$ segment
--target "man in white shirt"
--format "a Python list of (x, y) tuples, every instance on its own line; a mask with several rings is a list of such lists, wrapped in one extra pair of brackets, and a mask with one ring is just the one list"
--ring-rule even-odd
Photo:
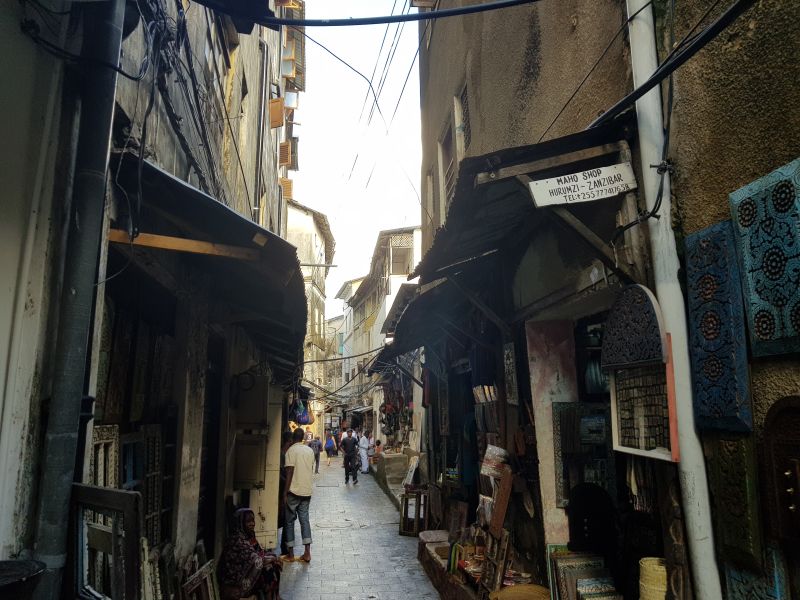
[(361, 473), (368, 473), (369, 469), (368, 450), (370, 446), (370, 432), (366, 430), (362, 435), (359, 440), (359, 449), (361, 461)]
[(310, 549), (312, 541), (309, 514), (309, 507), (313, 489), (314, 451), (304, 443), (305, 434), (301, 428), (297, 428), (293, 434), (293, 444), (287, 451), (285, 457), (286, 482), (284, 496), (282, 500), (285, 512), (284, 538), (288, 551), (286, 557), (288, 561), (294, 560), (294, 521), (299, 518), (300, 523), (302, 542), (305, 546), (305, 552), (299, 559), (309, 563), (311, 559)]

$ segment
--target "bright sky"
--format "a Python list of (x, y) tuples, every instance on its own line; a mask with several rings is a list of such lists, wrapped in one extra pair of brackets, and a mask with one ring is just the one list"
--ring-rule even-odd
[[(387, 25), (316, 28), (307, 28), (306, 33), (369, 78), (374, 72), (373, 83), (385, 122), (375, 110), (370, 123), (369, 118), (374, 99), (368, 92), (367, 82), (310, 40), (306, 41), (306, 92), (301, 94), (294, 133), (299, 136), (299, 171), (289, 175), (294, 179), (294, 197), (299, 202), (327, 214), (336, 240), (335, 268), (331, 269), (326, 284), (327, 297), (326, 319), (342, 313), (342, 301), (332, 299), (344, 281), (366, 274), (379, 230), (419, 224), (420, 143), (418, 70), (415, 62), (393, 121), (392, 117), (419, 43), (418, 23), (408, 23)], [(306, 0), (306, 18), (345, 18), (390, 15), (408, 11), (409, 0)], [(378, 88), (391, 49), (393, 53), (382, 89)], [(379, 51), (385, 33), (384, 48)]]

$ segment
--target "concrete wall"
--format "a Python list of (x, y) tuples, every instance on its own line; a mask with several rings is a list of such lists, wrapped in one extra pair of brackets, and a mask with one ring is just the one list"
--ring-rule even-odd
[(0, 7), (0, 69), (6, 81), (0, 88), (1, 124), (3, 143), (0, 152), (0, 299), (0, 560), (15, 556), (30, 543), (32, 534), (37, 453), (41, 431), (40, 416), (42, 401), (49, 393), (49, 374), (44, 357), (51, 341), (47, 335), (57, 288), (54, 268), (61, 259), (59, 235), (67, 202), (64, 194), (68, 184), (70, 157), (59, 153), (59, 134), (67, 147), (74, 132), (69, 128), (75, 115), (73, 102), (62, 94), (62, 63), (39, 49), (19, 28), (22, 17), (36, 18), (36, 13), (15, 2), (4, 2)]
[[(439, 190), (441, 182), (438, 172), (438, 143), (448, 124), (453, 123), (454, 100), (466, 85), (470, 118), (471, 142), (464, 150), (464, 156), (480, 155), (503, 148), (535, 143), (541, 138), (550, 139), (583, 129), (603, 110), (622, 97), (632, 84), (625, 36), (619, 37), (589, 79), (552, 128), (545, 132), (562, 107), (624, 22), (624, 2), (617, 0), (569, 0), (562, 2), (543, 2), (436, 22), (433, 26), (429, 46), (423, 41), (420, 51), (420, 83), (423, 151), (421, 188), (426, 195), (424, 201), (429, 207), (426, 180), (428, 172), (434, 173), (434, 191)], [(425, 208), (421, 212), (424, 231), (423, 251), (428, 248), (432, 240), (431, 229)], [(461, 4), (452, 0), (442, 0), (439, 8), (448, 8)], [(440, 210), (435, 225), (441, 225)]]
[[(798, 100), (797, 82), (800, 76), (800, 5), (780, 0), (766, 0), (756, 4), (716, 40), (678, 71), (675, 81), (676, 90), (671, 155), (676, 163), (676, 174), (672, 181), (676, 207), (674, 224), (686, 235), (730, 217), (729, 193), (800, 156), (800, 104)], [(751, 363), (751, 386), (757, 437), (760, 433), (768, 408), (781, 397), (800, 393), (800, 373), (796, 357), (776, 357)], [(676, 28), (684, 32), (707, 9), (708, 1), (680, 3)]]

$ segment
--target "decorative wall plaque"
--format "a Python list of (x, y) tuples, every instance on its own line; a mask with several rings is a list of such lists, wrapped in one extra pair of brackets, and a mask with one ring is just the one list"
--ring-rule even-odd
[(800, 351), (800, 158), (791, 163), (730, 194), (730, 200), (745, 299), (751, 347), (754, 357), (795, 352)]
[(716, 546), (719, 556), (723, 561), (758, 572), (763, 570), (763, 553), (757, 485), (758, 474), (753, 437), (719, 435), (706, 437), (704, 443), (708, 473), (708, 480), (714, 508), (715, 534)]
[(689, 338), (695, 417), (698, 429), (749, 432), (753, 427), (750, 399), (745, 320), (732, 224), (726, 220), (686, 238), (686, 258), (689, 318)]
[(790, 596), (786, 565), (779, 549), (774, 547), (768, 547), (766, 553), (766, 571), (763, 576), (726, 564), (724, 569), (727, 594), (728, 600), (787, 600)]
[(652, 292), (641, 285), (632, 285), (623, 290), (615, 302), (605, 323), (601, 357), (602, 368), (612, 371), (610, 379), (612, 433), (615, 450), (665, 460), (678, 461), (677, 426), (675, 403), (675, 389), (669, 337), (664, 330), (660, 309)]
[(655, 298), (651, 291), (640, 285), (632, 285), (625, 288), (620, 294), (614, 304), (604, 327), (601, 356), (601, 365), (603, 369), (608, 369), (666, 362), (666, 354), (665, 333), (659, 307)]

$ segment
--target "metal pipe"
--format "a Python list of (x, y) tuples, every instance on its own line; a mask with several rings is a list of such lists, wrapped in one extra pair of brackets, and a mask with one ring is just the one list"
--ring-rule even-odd
[(55, 600), (61, 596), (61, 582), (66, 559), (70, 499), (74, 475), (81, 405), (84, 389), (87, 350), (102, 228), (112, 122), (115, 100), (117, 73), (103, 64), (118, 65), (126, 0), (110, 0), (106, 2), (89, 3), (84, 6), (83, 77), (81, 84), (81, 112), (76, 154), (73, 200), (69, 218), (63, 286), (53, 364), (53, 387), (49, 410), (38, 493), (35, 556), (48, 567), (33, 593), (36, 600)]
[[(687, 540), (696, 600), (718, 600), (722, 595), (714, 548), (714, 542), (705, 464), (701, 444), (695, 429), (691, 385), (685, 307), (679, 279), (679, 263), (671, 218), (670, 173), (664, 173), (661, 219), (648, 219), (652, 249), (651, 253), (656, 292), (667, 331), (671, 334), (672, 342), (680, 459), (678, 466)], [(643, 190), (648, 210), (653, 210), (658, 193), (660, 176), (652, 166), (661, 163), (664, 140), (664, 131), (660, 88), (652, 89), (636, 102)], [(634, 84), (637, 88), (647, 81), (658, 67), (655, 39), (655, 25), (651, 6), (637, 15), (629, 24), (631, 56)], [(628, 15), (634, 15), (648, 0), (627, 0)]]

